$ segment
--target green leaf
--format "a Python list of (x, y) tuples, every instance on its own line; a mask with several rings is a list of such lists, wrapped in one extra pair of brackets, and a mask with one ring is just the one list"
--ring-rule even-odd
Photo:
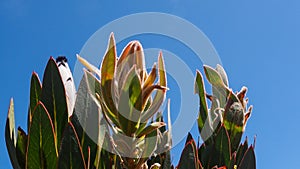
[[(121, 163), (116, 163), (116, 162), (119, 157), (118, 157), (114, 154), (107, 151), (98, 146), (96, 161), (95, 161), (94, 165), (96, 168), (97, 169), (111, 169), (113, 165), (117, 165)], [(106, 133), (104, 138), (105, 138), (103, 143), (103, 147), (107, 147), (108, 150), (114, 149), (111, 141), (111, 137)]]
[(152, 69), (149, 75), (143, 85), (143, 90), (154, 83), (156, 79), (157, 75), (157, 71), (156, 64), (154, 64)]
[(86, 169), (86, 166), (82, 150), (80, 144), (79, 140), (74, 127), (72, 124), (73, 123), (68, 123), (68, 124), (63, 134), (62, 142), (60, 148), (58, 159), (58, 163), (57, 168), (60, 169)]
[[(211, 140), (207, 138), (209, 137), (211, 132), (212, 134), (211, 123), (212, 123), (208, 115), (208, 109), (206, 99), (206, 93), (203, 78), (200, 72), (197, 69), (195, 84), (195, 94), (196, 92), (199, 96), (199, 100), (200, 104), (199, 111), (198, 120), (197, 118), (199, 132), (203, 140), (207, 143)], [(205, 130), (202, 130), (203, 129)]]
[(90, 147), (90, 164), (94, 164), (97, 153), (98, 145), (101, 149), (103, 143), (105, 134), (107, 131), (104, 125), (100, 123), (100, 109), (96, 104), (94, 99), (96, 91), (96, 85), (98, 82), (93, 75), (85, 71), (85, 73), (80, 83), (77, 93), (75, 108), (75, 111), (71, 117), (71, 121), (76, 131), (81, 144), (81, 145), (86, 162), (88, 158), (87, 148)]
[(118, 86), (117, 88), (117, 92), (120, 93), (127, 74), (128, 74), (129, 70), (133, 67), (134, 63), (134, 53), (135, 49), (134, 49), (136, 45), (136, 41), (130, 41), (127, 46), (123, 49), (122, 53), (119, 59), (118, 58), (117, 68), (116, 73), (115, 71), (117, 84), (116, 86)]
[(140, 80), (136, 71), (136, 67), (134, 66), (129, 72), (123, 85), (118, 106), (118, 118), (123, 132), (125, 132), (127, 136), (131, 136), (138, 128), (139, 123), (141, 114), (141, 107), (137, 107), (137, 105), (142, 105), (138, 102), (142, 102), (139, 100), (139, 96), (142, 92)]
[(236, 162), (236, 152), (233, 152), (231, 156), (231, 160), (230, 160), (228, 168), (230, 169), (234, 169), (234, 165), (235, 167), (237, 163)]
[(221, 65), (217, 64), (216, 69), (216, 70), (220, 75), (222, 79), (224, 84), (228, 87), (229, 85), (228, 78), (226, 73), (224, 69)]
[(255, 156), (254, 149), (251, 145), (248, 150), (246, 152), (244, 157), (241, 162), (241, 163), (238, 168), (239, 169), (256, 169), (256, 160)]
[[(98, 135), (97, 138), (90, 138), (96, 136), (93, 136), (94, 133), (90, 134), (93, 135), (91, 137), (89, 132), (88, 134), (85, 127), (85, 129), (82, 128), (86, 125), (85, 124), (81, 124), (81, 122), (79, 122), (76, 112), (71, 116), (71, 122), (74, 127), (79, 140), (80, 144), (86, 164), (91, 163), (89, 164), (93, 164), (95, 161), (97, 153), (97, 150), (98, 146), (96, 141), (98, 140)], [(98, 127), (95, 126), (95, 130), (99, 131), (98, 130)]]
[(41, 92), (42, 88), (38, 75), (34, 72), (33, 71), (31, 79), (30, 92), (30, 103), (28, 115), (27, 126), (28, 124), (27, 128), (29, 129), (32, 117), (32, 112), (33, 114), (34, 109), (40, 100)]
[(50, 115), (52, 121), (54, 126), (54, 130), (56, 134), (55, 145), (59, 147), (61, 140), (63, 131), (68, 122), (68, 111), (67, 107), (65, 91), (63, 83), (57, 66), (53, 58), (50, 58), (47, 65), (44, 73), (42, 89), (41, 96), (41, 100), (44, 105), (45, 105), (46, 109)]
[(88, 89), (88, 91), (91, 97), (98, 107), (99, 109), (100, 107), (102, 111), (105, 116), (111, 120), (118, 128), (119, 126), (119, 122), (117, 118), (116, 113), (111, 112), (111, 111), (103, 101), (103, 96), (100, 89), (100, 81), (92, 74), (88, 71), (84, 70), (84, 72)]
[(215, 143), (215, 147), (216, 153), (214, 157), (212, 158), (218, 158), (218, 166), (222, 166), (224, 165), (229, 166), (229, 165), (231, 158), (231, 157), (230, 139), (227, 132), (224, 126), (221, 126), (218, 133), (216, 137)]
[(5, 130), (5, 137), (6, 145), (8, 152), (13, 168), (18, 169), (20, 169), (21, 168), (18, 162), (17, 156), (16, 153), (16, 144), (15, 127), (14, 110), (14, 103), (12, 98), (10, 101), (6, 123)]
[(115, 35), (111, 34), (110, 37), (108, 46), (107, 51), (104, 57), (101, 67), (101, 84), (104, 86), (106, 82), (113, 79), (114, 77), (115, 70), (116, 64), (116, 48), (114, 36)]
[(210, 83), (217, 88), (223, 89), (224, 90), (220, 90), (221, 94), (223, 94), (225, 96), (229, 95), (228, 94), (228, 89), (224, 83), (220, 74), (214, 69), (206, 65), (204, 65), (204, 70), (207, 78)]
[(116, 47), (115, 43), (114, 36), (112, 33), (110, 36), (108, 47), (105, 55), (101, 65), (101, 91), (104, 101), (111, 112), (116, 114), (117, 112), (113, 97), (115, 97), (114, 94), (114, 85), (113, 81), (115, 73), (116, 65), (116, 59), (117, 61), (116, 54)]
[(167, 151), (166, 154), (166, 156), (163, 162), (163, 166), (162, 169), (170, 169), (171, 167), (171, 156), (170, 151)]
[(139, 105), (135, 107), (141, 107), (141, 111), (142, 109), (143, 111), (146, 106), (148, 100), (152, 93), (155, 89), (165, 91), (167, 90), (167, 88), (163, 86), (157, 85), (153, 85), (149, 86), (142, 90), (142, 91), (138, 99), (139, 100), (141, 100), (141, 104), (139, 101), (138, 103), (143, 105)]
[(139, 138), (145, 135), (149, 134), (155, 130), (160, 128), (166, 125), (164, 122), (154, 122), (152, 123), (146, 127), (139, 133), (137, 133), (137, 138)]
[(185, 145), (190, 144), (188, 143), (194, 141), (194, 140), (190, 132), (189, 132), (186, 139)]
[(237, 159), (236, 163), (238, 166), (241, 162), (245, 154), (248, 149), (248, 141), (247, 136), (245, 140), (243, 144), (242, 142), (238, 148), (236, 157)]
[(132, 41), (125, 47), (122, 53), (118, 62), (117, 69), (117, 80), (118, 82), (122, 82), (123, 77), (133, 65), (136, 65), (137, 69), (137, 70), (142, 81), (144, 81), (147, 75), (146, 70), (145, 72), (145, 67), (144, 54), (142, 46), (139, 41)]
[(156, 130), (158, 129), (154, 130), (150, 133), (146, 135), (145, 139), (144, 150), (141, 157), (146, 159), (152, 156), (157, 146), (158, 138), (158, 130)]
[(198, 151), (198, 153), (199, 159), (201, 163), (204, 168), (208, 168), (212, 167), (211, 162), (211, 158), (215, 158), (213, 157), (212, 156), (212, 155), (214, 151), (214, 147), (213, 147), (214, 145), (213, 144), (207, 145), (206, 146), (204, 142), (200, 147)]
[[(148, 110), (142, 114), (141, 121), (141, 123), (146, 123), (149, 119), (155, 115), (161, 106), (165, 98), (166, 92), (166, 90), (157, 90), (157, 91), (154, 97), (152, 104)], [(159, 81), (159, 85), (163, 87), (167, 87), (166, 71), (165, 68), (164, 61), (161, 51), (158, 58), (158, 63)]]
[(81, 64), (82, 64), (90, 71), (97, 74), (100, 78), (101, 74), (101, 73), (99, 69), (93, 65), (88, 62), (88, 61), (83, 58), (78, 54), (76, 55), (79, 62), (81, 62)]
[(177, 169), (197, 169), (201, 167), (198, 158), (198, 154), (197, 150), (196, 145), (190, 134), (189, 135), (186, 142), (187, 142), (183, 151), (181, 155), (179, 163), (177, 167)]
[(32, 118), (32, 122), (29, 129), (28, 140), (28, 146), (27, 144), (28, 150), (26, 156), (26, 168), (31, 169), (38, 169), (36, 168), (43, 169), (52, 169), (56, 168), (57, 156), (57, 151), (55, 143), (55, 138), (54, 127), (51, 120), (50, 116), (42, 102), (39, 102), (34, 111)]
[(140, 76), (140, 79), (144, 81), (144, 78), (146, 78), (145, 61), (144, 52), (142, 46), (139, 41), (136, 41), (136, 47), (134, 49), (135, 63)]
[(16, 147), (16, 153), (18, 160), (19, 163), (22, 168), (25, 168), (26, 158), (26, 154), (28, 142), (28, 137), (24, 131), (19, 127), (18, 129), (18, 133)]
[[(132, 54), (134, 51), (134, 47), (136, 43), (136, 41), (133, 41), (129, 42), (123, 50), (118, 60), (117, 67), (120, 68), (121, 68), (122, 65), (126, 65), (123, 63), (126, 62), (128, 58), (128, 57), (132, 57), (133, 56)], [(115, 73), (120, 73), (118, 68), (118, 71)]]
[(223, 121), (225, 127), (230, 137), (231, 147), (232, 152), (236, 151), (240, 143), (242, 135), (244, 131), (244, 119), (245, 119), (244, 115), (244, 110), (241, 104), (236, 98), (234, 94), (230, 93), (230, 96), (227, 105), (225, 109)]
[(166, 87), (167, 87), (167, 83), (166, 72), (165, 68), (164, 61), (163, 57), (162, 52), (160, 52), (158, 58), (158, 64), (159, 80), (159, 85)]
[[(218, 72), (218, 71), (206, 65), (205, 64), (204, 69), (205, 73), (208, 80), (212, 85), (213, 95), (218, 99), (221, 108), (225, 106), (227, 98), (228, 95), (230, 91), (226, 85), (225, 85), (221, 76)], [(214, 111), (213, 109), (212, 111)]]

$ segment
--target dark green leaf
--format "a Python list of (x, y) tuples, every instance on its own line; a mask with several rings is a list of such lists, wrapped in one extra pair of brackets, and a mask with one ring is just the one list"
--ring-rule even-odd
[(246, 138), (244, 143), (242, 145), (241, 143), (239, 147), (238, 148), (236, 157), (237, 159), (236, 165), (237, 164), (238, 166), (241, 162), (245, 154), (248, 149), (248, 139)]
[(32, 112), (33, 114), (34, 109), (39, 101), (40, 101), (40, 98), (42, 87), (38, 76), (34, 71), (31, 78), (30, 93), (30, 103), (28, 115), (27, 126), (28, 130), (31, 122), (32, 116)]
[[(206, 99), (206, 93), (203, 78), (200, 72), (198, 70), (196, 74), (195, 87), (195, 94), (196, 92), (199, 96), (200, 105), (198, 119), (197, 118), (199, 132), (203, 140), (207, 143), (211, 140), (207, 138), (209, 137), (209, 136), (212, 131), (210, 124), (212, 123), (208, 117), (208, 111)], [(204, 129), (204, 130), (201, 129), (205, 128)]]
[(164, 158), (162, 169), (170, 169), (171, 167), (171, 156), (170, 151), (167, 151), (165, 154), (165, 160)]
[(72, 124), (73, 123), (69, 123), (65, 130), (63, 134), (62, 142), (60, 147), (58, 159), (58, 163), (57, 168), (60, 169), (86, 169), (86, 166), (82, 150), (80, 144), (79, 140), (74, 127)]
[(244, 131), (244, 118), (245, 120), (244, 114), (244, 110), (240, 102), (237, 99), (234, 103), (233, 101), (235, 98), (231, 92), (230, 95), (231, 97), (232, 95), (234, 99), (232, 99), (232, 97), (229, 98), (228, 103), (225, 109), (223, 121), (225, 127), (230, 137), (231, 147), (232, 152), (236, 151), (240, 143), (241, 138)]
[(28, 144), (27, 140), (28, 142), (28, 137), (24, 131), (19, 127), (18, 129), (18, 133), (16, 147), (16, 154), (18, 159), (19, 165), (20, 163), (21, 168), (25, 168), (26, 156), (27, 146)]
[(245, 155), (240, 164), (238, 168), (241, 169), (256, 169), (256, 160), (254, 150), (252, 146), (251, 145), (247, 151), (246, 151)]
[[(89, 86), (87, 74), (85, 73), (81, 81), (78, 89), (77, 94), (74, 113), (71, 119), (71, 121), (76, 131), (82, 147), (85, 159), (87, 162), (88, 156), (87, 150), (90, 146), (90, 154), (91, 164), (93, 164), (96, 156), (97, 148), (98, 137), (100, 136), (104, 137), (104, 133), (100, 134), (99, 132), (106, 132), (99, 129), (100, 125), (99, 109), (95, 102), (93, 98), (91, 98), (95, 96), (95, 87), (96, 81), (89, 80), (93, 83)], [(99, 142), (99, 146), (103, 146)], [(92, 86), (93, 89), (89, 90)]]
[(26, 156), (26, 168), (31, 169), (38, 169), (36, 168), (43, 169), (52, 169), (56, 168), (57, 156), (57, 151), (55, 143), (55, 138), (54, 127), (52, 123), (52, 121), (49, 114), (43, 104), (43, 103), (39, 102), (34, 111), (33, 114), (32, 118), (32, 122), (29, 129), (28, 140), (28, 150)]
[(46, 109), (49, 113), (52, 120), (54, 126), (54, 130), (56, 134), (56, 146), (59, 146), (61, 141), (62, 135), (63, 132), (65, 127), (68, 122), (68, 111), (67, 107), (65, 91), (63, 82), (62, 82), (60, 74), (57, 66), (56, 63), (53, 58), (50, 58), (47, 65), (44, 73), (42, 89), (41, 96), (41, 100), (44, 105), (45, 105)]
[(224, 165), (229, 166), (229, 165), (231, 158), (231, 157), (230, 139), (227, 132), (224, 126), (221, 126), (221, 127), (216, 137), (215, 143), (215, 147), (216, 153), (214, 157), (212, 158), (218, 158), (218, 166), (222, 166)]
[(203, 167), (208, 168), (213, 167), (210, 164), (211, 158), (215, 158), (213, 157), (212, 157), (214, 150), (213, 144), (207, 145), (206, 145), (203, 143), (200, 147), (198, 151), (199, 159)]
[(233, 167), (237, 164), (236, 161), (236, 152), (232, 153), (230, 162), (228, 168), (229, 169), (236, 169)]
[(119, 157), (114, 154), (107, 151), (105, 150), (111, 150), (113, 149), (111, 139), (109, 135), (109, 134), (106, 133), (104, 138), (103, 147), (106, 147), (106, 149), (102, 149), (102, 148), (98, 146), (96, 161), (95, 161), (94, 165), (96, 168), (97, 169), (111, 169), (113, 165), (120, 165), (120, 163), (116, 163), (116, 161), (119, 161)]
[(181, 155), (179, 163), (177, 167), (179, 169), (198, 169), (199, 167), (198, 153), (197, 150), (196, 145), (194, 141), (191, 137), (191, 135), (189, 135), (187, 139), (187, 142), (183, 151)]

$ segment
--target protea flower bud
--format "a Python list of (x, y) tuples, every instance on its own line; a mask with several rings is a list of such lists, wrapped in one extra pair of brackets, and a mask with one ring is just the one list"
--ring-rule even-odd
[(63, 83), (65, 88), (67, 101), (68, 111), (68, 116), (70, 117), (72, 115), (75, 103), (76, 97), (76, 90), (72, 74), (70, 70), (69, 66), (67, 62), (67, 58), (63, 56), (60, 56), (56, 58), (56, 63), (58, 67), (62, 80)]
[(228, 122), (236, 124), (238, 126), (243, 126), (245, 116), (244, 118), (244, 110), (242, 106), (239, 102), (234, 102), (230, 107), (226, 113), (224, 117)]

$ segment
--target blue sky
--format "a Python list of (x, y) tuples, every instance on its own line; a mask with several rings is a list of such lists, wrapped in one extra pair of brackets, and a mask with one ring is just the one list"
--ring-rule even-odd
[[(26, 125), (30, 78), (32, 71), (36, 71), (41, 77), (49, 56), (66, 55), (69, 59), (72, 68), (76, 61), (75, 54), (79, 52), (86, 41), (94, 32), (107, 23), (122, 16), (139, 12), (164, 12), (182, 17), (195, 25), (204, 32), (214, 45), (228, 74), (231, 88), (238, 90), (244, 85), (249, 88), (248, 96), (254, 107), (252, 116), (248, 123), (245, 134), (252, 138), (257, 134), (256, 151), (258, 168), (293, 168), (300, 165), (297, 142), (300, 138), (299, 125), (300, 113), (298, 109), (300, 89), (299, 90), (300, 77), (299, 73), (300, 61), (300, 2), (296, 0), (281, 1), (277, 0), (265, 0), (239, 1), (235, 0), (221, 1), (202, 1), (198, 0), (186, 2), (177, 0), (165, 1), (154, 0), (142, 2), (137, 0), (133, 0), (129, 2), (117, 1), (103, 2), (99, 0), (89, 0), (84, 4), (80, 1), (67, 1), (37, 2), (21, 0), (1, 0), (0, 5), (0, 50), (1, 54), (0, 68), (2, 81), (0, 89), (0, 111), (1, 115), (0, 124), (0, 133), (3, 137), (0, 141), (0, 158), (1, 168), (11, 168), (4, 140), (4, 128), (9, 100), (12, 96), (15, 101), (15, 113), (17, 126), (21, 125), (24, 129)], [(157, 48), (161, 46), (172, 49), (173, 43), (159, 44), (165, 41), (146, 43), (143, 47), (154, 47), (150, 44), (155, 44)], [(174, 162), (178, 159), (180, 147), (174, 151)], [(143, 41), (143, 35), (137, 38)], [(197, 65), (198, 69), (202, 69), (202, 65)], [(152, 37), (144, 37), (150, 41)]]

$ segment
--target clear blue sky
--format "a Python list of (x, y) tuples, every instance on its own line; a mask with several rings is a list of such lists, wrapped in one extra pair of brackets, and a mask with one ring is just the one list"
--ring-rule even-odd
[[(61, 2), (59, 1), (45, 2), (18, 0), (1, 0), (0, 5), (0, 59), (1, 84), (0, 91), (0, 111), (1, 115), (0, 124), (0, 160), (1, 168), (11, 168), (9, 158), (6, 150), (4, 138), (4, 128), (9, 100), (12, 96), (15, 101), (15, 107), (16, 125), (25, 128), (26, 125), (30, 78), (32, 71), (36, 71), (41, 77), (49, 56), (55, 56), (63, 54), (69, 57), (71, 68), (76, 61), (75, 54), (79, 52), (86, 41), (94, 32), (107, 23), (122, 16), (138, 12), (145, 12), (149, 11), (162, 12), (173, 14), (183, 18), (194, 24), (205, 33), (212, 42), (219, 54), (230, 79), (231, 87), (237, 91), (245, 84), (249, 89), (248, 96), (254, 107), (252, 116), (248, 123), (245, 135), (249, 135), (251, 142), (254, 135), (257, 135), (256, 151), (258, 168), (293, 168), (300, 166), (298, 141), (300, 137), (299, 126), (300, 112), (298, 108), (300, 91), (299, 87), (300, 79), (299, 71), (300, 63), (300, 2), (296, 0), (281, 1), (277, 0), (264, 0), (240, 1), (236, 0), (218, 1), (205, 1), (198, 0), (186, 2), (177, 0), (163, 1), (155, 0), (142, 2), (135, 0), (125, 2), (119, 1), (102, 2), (98, 0), (89, 0), (84, 4), (77, 0)], [(179, 151), (175, 150), (173, 157), (178, 158)], [(165, 48), (173, 44), (161, 44)], [(157, 48), (160, 42), (155, 42)], [(197, 68), (202, 69), (200, 64)]]

